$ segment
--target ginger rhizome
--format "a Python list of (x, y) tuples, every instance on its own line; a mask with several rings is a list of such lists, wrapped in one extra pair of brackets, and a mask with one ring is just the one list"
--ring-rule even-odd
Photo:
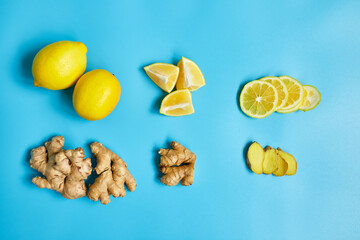
[(136, 186), (136, 181), (130, 173), (125, 162), (117, 155), (110, 150), (105, 147), (100, 143), (94, 141), (90, 146), (92, 152), (95, 156), (97, 160), (97, 165), (95, 168), (96, 173), (99, 175), (96, 179), (94, 183), (89, 188), (88, 196), (91, 200), (96, 201), (100, 200), (101, 204), (106, 204), (110, 202), (110, 195), (116, 198), (120, 196), (120, 197), (124, 197), (126, 194), (124, 183), (131, 192), (135, 190)]
[(171, 186), (177, 185), (181, 181), (182, 186), (187, 186), (192, 185), (194, 177), (194, 168), (196, 159), (196, 155), (192, 152), (174, 140), (171, 144), (172, 149), (160, 149), (159, 153), (161, 156), (160, 160), (159, 169), (164, 175), (161, 179), (161, 182), (166, 185)]
[(73, 150), (68, 150), (66, 151), (62, 149), (64, 144), (64, 137), (60, 136), (56, 136), (50, 141), (45, 143), (45, 147), (41, 146), (31, 151), (30, 166), (42, 173), (44, 177), (37, 176), (32, 179), (32, 182), (40, 188), (46, 188), (55, 190), (61, 193), (63, 197), (70, 199), (74, 199), (86, 196), (86, 188), (84, 180), (90, 175), (92, 170), (90, 158), (83, 159), (85, 157), (83, 148), (77, 148)]

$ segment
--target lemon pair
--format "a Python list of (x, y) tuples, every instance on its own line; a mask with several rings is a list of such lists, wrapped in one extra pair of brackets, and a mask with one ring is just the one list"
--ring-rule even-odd
[[(169, 116), (182, 116), (194, 113), (194, 109), (190, 91), (194, 91), (205, 85), (205, 79), (199, 67), (194, 62), (189, 59), (182, 57), (176, 66), (172, 64), (164, 63), (155, 63), (148, 66), (144, 67), (146, 73), (155, 84), (165, 91), (169, 93), (162, 101), (160, 109), (160, 113)], [(170, 92), (175, 88), (175, 84), (177, 90), (173, 92)]]
[(299, 110), (306, 111), (314, 109), (319, 103), (321, 99), (321, 94), (314, 86), (308, 85), (302, 85), (300, 82), (293, 78), (288, 76), (274, 77), (269, 76), (248, 83), (244, 87), (240, 95), (240, 106), (243, 112), (247, 115), (254, 118), (264, 118), (276, 111), (280, 113), (290, 113)]
[(87, 61), (86, 52), (87, 54), (87, 48), (84, 43), (71, 41), (59, 41), (46, 46), (37, 53), (34, 59), (32, 67), (32, 71), (34, 79), (34, 85), (52, 90), (59, 90), (68, 88), (76, 84), (73, 95), (73, 104), (76, 111), (80, 116), (88, 120), (99, 120), (111, 113), (116, 106), (120, 98), (121, 92), (121, 87), (119, 82), (114, 75), (107, 71), (102, 69), (93, 70), (84, 74), (86, 69)]

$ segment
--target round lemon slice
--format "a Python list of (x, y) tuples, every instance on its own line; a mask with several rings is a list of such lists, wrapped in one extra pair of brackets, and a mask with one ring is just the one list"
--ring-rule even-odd
[(205, 85), (205, 80), (203, 75), (199, 67), (194, 62), (189, 59), (182, 57), (178, 64), (179, 69), (180, 69), (178, 81), (177, 80), (176, 87), (178, 89), (189, 89), (190, 91), (194, 91), (201, 87)]
[(304, 85), (303, 87), (306, 93), (306, 97), (305, 97), (303, 102), (299, 108), (299, 110), (303, 111), (305, 112), (313, 109), (320, 103), (321, 99), (321, 95), (317, 88), (313, 86), (309, 85)]
[(268, 116), (274, 112), (276, 108), (278, 101), (278, 94), (276, 88), (271, 84), (264, 81), (256, 80), (246, 84), (241, 92), (239, 100), (240, 102), (240, 106), (243, 112), (247, 115), (254, 118), (263, 118)]
[(300, 105), (302, 100), (303, 100), (304, 95), (304, 91), (302, 86), (300, 82), (293, 78), (288, 76), (281, 76), (280, 79), (285, 85), (288, 91), (288, 99), (283, 107), (277, 110), (277, 112), (283, 113), (287, 113), (292, 112), (297, 110)]
[(163, 100), (161, 104), (160, 111), (160, 113), (169, 116), (181, 116), (188, 115), (194, 113), (194, 109), (192, 104), (192, 100), (190, 91), (187, 89), (183, 89), (185, 90), (177, 90), (167, 95)]
[(164, 63), (155, 63), (148, 66), (144, 67), (144, 69), (146, 73), (155, 84), (165, 91), (169, 93), (172, 91), (175, 86), (179, 73), (179, 68), (176, 66), (172, 64)]
[(278, 77), (269, 76), (259, 79), (260, 80), (265, 81), (272, 84), (276, 89), (278, 94), (278, 100), (277, 105), (275, 110), (281, 109), (285, 104), (287, 101), (288, 97), (288, 93), (287, 89), (285, 85)]

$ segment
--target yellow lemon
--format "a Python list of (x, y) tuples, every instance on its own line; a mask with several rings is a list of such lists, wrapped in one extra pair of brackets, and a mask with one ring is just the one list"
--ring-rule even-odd
[(291, 112), (296, 111), (301, 104), (302, 101), (304, 96), (304, 91), (302, 86), (300, 82), (293, 78), (288, 76), (281, 76), (280, 79), (286, 86), (288, 93), (288, 99), (283, 107), (277, 110), (277, 112), (283, 113), (287, 113)]
[(65, 89), (70, 87), (75, 84), (75, 83), (85, 71), (87, 60), (86, 54), (87, 50), (86, 46), (81, 42), (65, 41), (60, 41), (48, 45), (39, 51), (33, 60), (32, 71), (34, 79), (34, 86), (55, 90)]
[(299, 110), (304, 111), (306, 111), (305, 112), (313, 109), (320, 103), (321, 99), (321, 95), (317, 88), (313, 86), (309, 85), (303, 85), (304, 90), (306, 93), (304, 100), (299, 108)]
[(185, 90), (177, 90), (167, 95), (163, 100), (161, 104), (160, 111), (160, 113), (169, 116), (179, 116), (188, 115), (194, 113), (194, 109), (192, 104), (192, 100), (190, 91), (187, 89), (183, 89)]
[(286, 87), (284, 83), (277, 77), (268, 76), (260, 79), (259, 80), (265, 81), (270, 83), (276, 88), (278, 95), (278, 102), (276, 108), (276, 110), (282, 108), (285, 104), (287, 102), (288, 96), (288, 92)]
[(263, 118), (268, 116), (274, 112), (276, 108), (278, 101), (278, 94), (276, 88), (271, 84), (267, 82), (259, 80), (255, 80), (246, 84), (242, 90), (240, 96), (239, 100), (240, 102), (240, 106), (243, 112), (247, 115), (254, 118)]
[(194, 91), (201, 87), (205, 85), (205, 80), (203, 75), (199, 67), (194, 62), (189, 59), (182, 57), (180, 61), (178, 62), (178, 66), (180, 71), (178, 80), (176, 84), (176, 88), (179, 89), (189, 89), (190, 91)]
[(120, 98), (121, 92), (121, 87), (119, 82), (114, 75), (105, 70), (99, 69), (88, 72), (81, 77), (76, 84), (73, 95), (73, 104), (76, 111), (80, 116), (88, 120), (99, 120), (104, 118), (112, 112), (116, 106)]
[(154, 83), (160, 87), (160, 88), (169, 93), (172, 91), (175, 85), (178, 78), (179, 72), (179, 67), (176, 66), (172, 64), (162, 63), (155, 63), (148, 66), (144, 67), (144, 69), (146, 73)]

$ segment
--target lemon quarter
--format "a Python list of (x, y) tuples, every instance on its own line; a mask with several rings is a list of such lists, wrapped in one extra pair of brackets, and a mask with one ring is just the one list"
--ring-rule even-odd
[(254, 118), (263, 118), (268, 116), (274, 112), (276, 108), (278, 101), (278, 96), (276, 88), (271, 84), (267, 82), (259, 80), (255, 80), (246, 84), (242, 90), (240, 96), (240, 106), (243, 112), (247, 115)]
[(188, 115), (194, 113), (194, 110), (190, 91), (187, 89), (183, 89), (185, 90), (177, 90), (167, 95), (163, 100), (161, 104), (160, 111), (160, 113), (169, 116), (179, 116)]
[(178, 80), (176, 84), (176, 88), (179, 89), (189, 89), (190, 91), (194, 91), (201, 87), (205, 85), (205, 80), (203, 75), (198, 65), (189, 59), (182, 57), (180, 61), (178, 62), (178, 66), (180, 71)]
[(146, 73), (155, 84), (165, 91), (169, 93), (172, 91), (175, 86), (179, 73), (179, 67), (176, 66), (172, 64), (162, 63), (155, 63), (148, 66), (144, 67), (144, 69)]

